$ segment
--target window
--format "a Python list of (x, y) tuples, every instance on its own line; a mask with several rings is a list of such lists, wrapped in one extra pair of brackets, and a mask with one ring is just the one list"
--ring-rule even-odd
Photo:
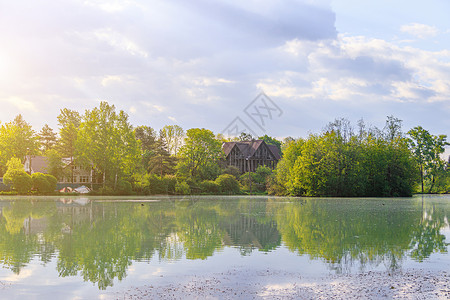
[(88, 183), (89, 181), (89, 176), (80, 176), (80, 181), (78, 182), (83, 183)]

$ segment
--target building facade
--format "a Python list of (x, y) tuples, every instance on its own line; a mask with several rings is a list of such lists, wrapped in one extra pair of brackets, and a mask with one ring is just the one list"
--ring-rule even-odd
[[(63, 174), (65, 175), (58, 178), (57, 177), (58, 183), (82, 184), (86, 185), (91, 184), (101, 183), (102, 180), (97, 175), (95, 171), (92, 167), (84, 167), (73, 162), (73, 160), (69, 158), (62, 158)], [(27, 156), (24, 163), (24, 170), (30, 175), (37, 172), (47, 174), (48, 172), (48, 164), (47, 157), (43, 156)]]
[(236, 166), (242, 174), (249, 171), (253, 172), (260, 166), (265, 166), (274, 169), (281, 156), (279, 150), (276, 146), (267, 144), (262, 140), (253, 140), (251, 141), (227, 142), (223, 143), (222, 148), (226, 156), (225, 163), (228, 166)]

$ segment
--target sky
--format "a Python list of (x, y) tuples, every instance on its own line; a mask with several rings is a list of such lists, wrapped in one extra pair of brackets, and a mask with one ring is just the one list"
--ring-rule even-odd
[(124, 0), (0, 1), (0, 122), (10, 122), (19, 112), (38, 132), (45, 123), (56, 129), (59, 109), (68, 108), (83, 112), (99, 105), (100, 101), (106, 101), (127, 112), (133, 125), (147, 125), (157, 129), (169, 124), (178, 124), (185, 129), (197, 127), (210, 129), (217, 133), (244, 128), (257, 135), (304, 137), (322, 130), (326, 124), (337, 118), (348, 118), (354, 125), (361, 118), (369, 126), (383, 127), (387, 116), (392, 115), (402, 120), (404, 130), (420, 125), (434, 134), (450, 134), (450, 2), (446, 0), (380, 0), (376, 1), (358, 0), (248, 0), (244, 1), (228, 0), (150, 0), (144, 1)]

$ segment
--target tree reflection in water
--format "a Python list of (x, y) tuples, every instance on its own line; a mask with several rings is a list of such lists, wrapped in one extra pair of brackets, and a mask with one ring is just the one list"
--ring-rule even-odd
[(163, 261), (175, 261), (185, 257), (189, 259), (206, 259), (225, 247), (237, 247), (242, 255), (249, 255), (254, 251), (270, 252), (283, 245), (291, 251), (315, 260), (324, 260), (335, 272), (346, 272), (356, 265), (362, 270), (383, 264), (391, 271), (401, 267), (403, 260), (408, 256), (417, 261), (423, 261), (435, 252), (447, 252), (448, 245), (441, 230), (449, 227), (448, 218), (449, 205), (441, 202), (426, 201), (424, 205), (413, 199), (361, 199), (263, 198), (217, 198), (187, 197), (158, 202), (115, 202), (33, 201), (23, 200), (1, 202), (0, 235), (0, 263), (17, 274), (36, 256), (45, 264), (56, 257), (59, 276), (82, 276), (84, 280), (96, 283), (100, 289), (112, 286), (115, 280), (123, 280), (132, 261), (149, 261), (154, 258)]

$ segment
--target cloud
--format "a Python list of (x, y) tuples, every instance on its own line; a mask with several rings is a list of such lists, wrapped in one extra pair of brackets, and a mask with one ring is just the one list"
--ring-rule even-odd
[[(170, 120), (186, 127), (208, 127), (218, 133), (237, 116), (242, 116), (242, 111), (262, 89), (286, 112), (282, 120), (272, 126), (269, 133), (278, 136), (303, 134), (310, 129), (319, 128), (335, 117), (350, 115), (371, 118), (384, 117), (389, 109), (400, 109), (400, 114), (422, 117), (417, 111), (429, 107), (438, 108), (439, 112), (449, 112), (450, 78), (450, 51), (429, 51), (369, 36), (355, 36), (338, 34), (335, 24), (336, 16), (331, 7), (331, 1), (289, 0), (274, 1), (265, 0), (121, 1), (96, 0), (55, 2), (48, 0), (35, 4), (19, 0), (6, 3), (0, 12), (0, 34), (8, 41), (0, 50), (0, 64), (9, 68), (7, 74), (0, 71), (0, 98), (4, 106), (0, 112), (0, 121), (8, 120), (25, 109), (27, 121), (40, 128), (46, 121), (55, 128), (58, 109), (66, 107), (82, 112), (97, 105), (99, 99), (104, 99), (130, 113), (130, 120), (136, 125), (148, 125), (159, 129)], [(439, 33), (435, 27), (414, 23), (401, 27), (402, 32), (425, 38)], [(432, 121), (448, 122), (442, 117)]]
[(416, 37), (420, 39), (431, 38), (429, 37), (434, 37), (438, 34), (438, 30), (436, 27), (428, 25), (416, 23), (412, 23), (410, 24), (402, 25), (400, 29), (401, 32), (407, 33)]
[[(14, 97), (11, 97), (4, 99), (4, 102), (8, 103), (14, 106), (20, 111), (35, 111), (37, 110), (36, 106), (32, 101), (26, 100), (20, 97), (12, 96)], [(0, 102), (2, 102), (1, 99)]]

